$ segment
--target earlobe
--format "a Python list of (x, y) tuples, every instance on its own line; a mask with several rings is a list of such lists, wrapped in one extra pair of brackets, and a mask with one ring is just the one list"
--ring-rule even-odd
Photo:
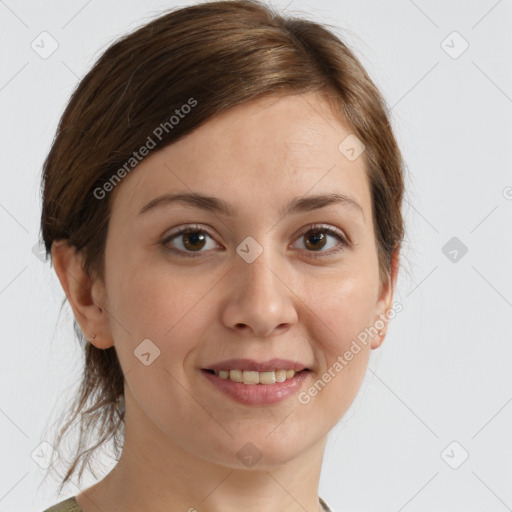
[(108, 316), (105, 308), (95, 296), (105, 294), (97, 292), (95, 288), (99, 288), (104, 291), (103, 283), (93, 280), (85, 271), (83, 265), (83, 253), (76, 251), (76, 247), (69, 245), (67, 240), (58, 240), (53, 242), (51, 251), (53, 266), (72, 309), (75, 317), (87, 339), (98, 348), (105, 349), (113, 345)]
[(380, 347), (382, 344), (384, 340), (385, 335), (385, 331), (379, 331), (374, 337), (374, 338), (371, 343), (371, 349), (374, 350)]

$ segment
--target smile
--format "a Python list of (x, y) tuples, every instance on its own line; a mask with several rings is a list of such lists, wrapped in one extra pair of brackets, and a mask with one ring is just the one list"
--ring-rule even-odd
[(243, 370), (220, 370), (216, 371), (204, 369), (200, 371), (213, 386), (213, 389), (239, 403), (247, 405), (270, 405), (281, 401), (298, 393), (303, 386), (304, 381), (313, 374), (308, 368), (301, 371), (287, 370), (266, 371), (262, 372)]
[(229, 380), (250, 385), (261, 384), (271, 385), (277, 383), (281, 383), (294, 377), (297, 372), (294, 370), (287, 370), (283, 369), (272, 371), (266, 371), (260, 372), (256, 371), (242, 370), (234, 369), (236, 370), (222, 370), (216, 371), (210, 370), (217, 376), (222, 379)]

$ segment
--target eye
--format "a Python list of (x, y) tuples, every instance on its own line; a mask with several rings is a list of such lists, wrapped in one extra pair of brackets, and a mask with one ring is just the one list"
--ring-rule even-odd
[[(207, 232), (199, 226), (188, 226), (183, 228), (171, 235), (165, 238), (162, 242), (164, 246), (173, 252), (186, 257), (194, 257), (198, 256), (202, 253), (201, 249), (207, 247), (207, 238), (213, 239)], [(174, 246), (169, 247), (169, 243), (176, 239), (180, 241)]]
[[(325, 225), (314, 225), (309, 227), (309, 229), (301, 234), (299, 240), (303, 240), (307, 241), (304, 245), (308, 253), (314, 252), (320, 254), (311, 254), (312, 257), (326, 257), (337, 253), (349, 246), (349, 243), (340, 230), (331, 226)], [(328, 238), (330, 237), (338, 240), (338, 244), (334, 244), (334, 248), (338, 245), (337, 249), (326, 251), (328, 250), (322, 250), (329, 245)]]

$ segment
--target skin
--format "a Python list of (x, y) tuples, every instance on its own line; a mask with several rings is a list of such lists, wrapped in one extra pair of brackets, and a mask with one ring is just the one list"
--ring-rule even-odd
[[(366, 371), (370, 350), (380, 347), (384, 336), (375, 335), (361, 350), (307, 405), (299, 402), (296, 395), (274, 405), (254, 406), (239, 404), (219, 392), (199, 370), (227, 358), (247, 357), (262, 361), (275, 357), (301, 361), (312, 370), (301, 389), (307, 389), (347, 350), (358, 335), (390, 310), (397, 271), (394, 266), (387, 283), (380, 283), (369, 186), (364, 155), (350, 162), (337, 147), (352, 132), (333, 115), (323, 97), (313, 93), (281, 97), (270, 96), (238, 106), (212, 119), (175, 144), (150, 154), (115, 188), (106, 247), (105, 281), (89, 279), (82, 269), (82, 255), (59, 240), (52, 248), (54, 267), (83, 332), (100, 349), (115, 346), (125, 376), (126, 440), (120, 461), (104, 479), (76, 495), (84, 512), (152, 510), (189, 510), (239, 512), (241, 496), (245, 511), (272, 512), (321, 511), (318, 499), (319, 478), (327, 436), (352, 403)], [(225, 200), (237, 213), (232, 217), (177, 203), (138, 214), (142, 207), (165, 192), (205, 193)], [(339, 203), (282, 217), (279, 212), (292, 198), (335, 191), (352, 196), (363, 211)], [(206, 237), (204, 244), (192, 242), (194, 258), (176, 255), (168, 247), (187, 252), (183, 235), (163, 243), (179, 227), (199, 223)], [(325, 230), (326, 242), (315, 242), (308, 231), (315, 222), (338, 228), (351, 242), (347, 248)], [(249, 235), (264, 249), (250, 265), (237, 254), (236, 247)], [(147, 367), (133, 353), (143, 339), (150, 339), (161, 352)], [(236, 454), (249, 441), (261, 453), (261, 459), (250, 468), (241, 463)]]

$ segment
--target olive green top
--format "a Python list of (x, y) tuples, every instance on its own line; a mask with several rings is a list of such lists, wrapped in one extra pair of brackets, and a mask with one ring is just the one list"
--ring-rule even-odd
[[(44, 511), (45, 512), (82, 512), (82, 510), (79, 506), (74, 496), (69, 498), (54, 505)], [(324, 501), (320, 496), (319, 501), (326, 512), (333, 512)]]
[(44, 511), (45, 512), (82, 512), (82, 510), (79, 506), (74, 496), (69, 498), (54, 505)]

